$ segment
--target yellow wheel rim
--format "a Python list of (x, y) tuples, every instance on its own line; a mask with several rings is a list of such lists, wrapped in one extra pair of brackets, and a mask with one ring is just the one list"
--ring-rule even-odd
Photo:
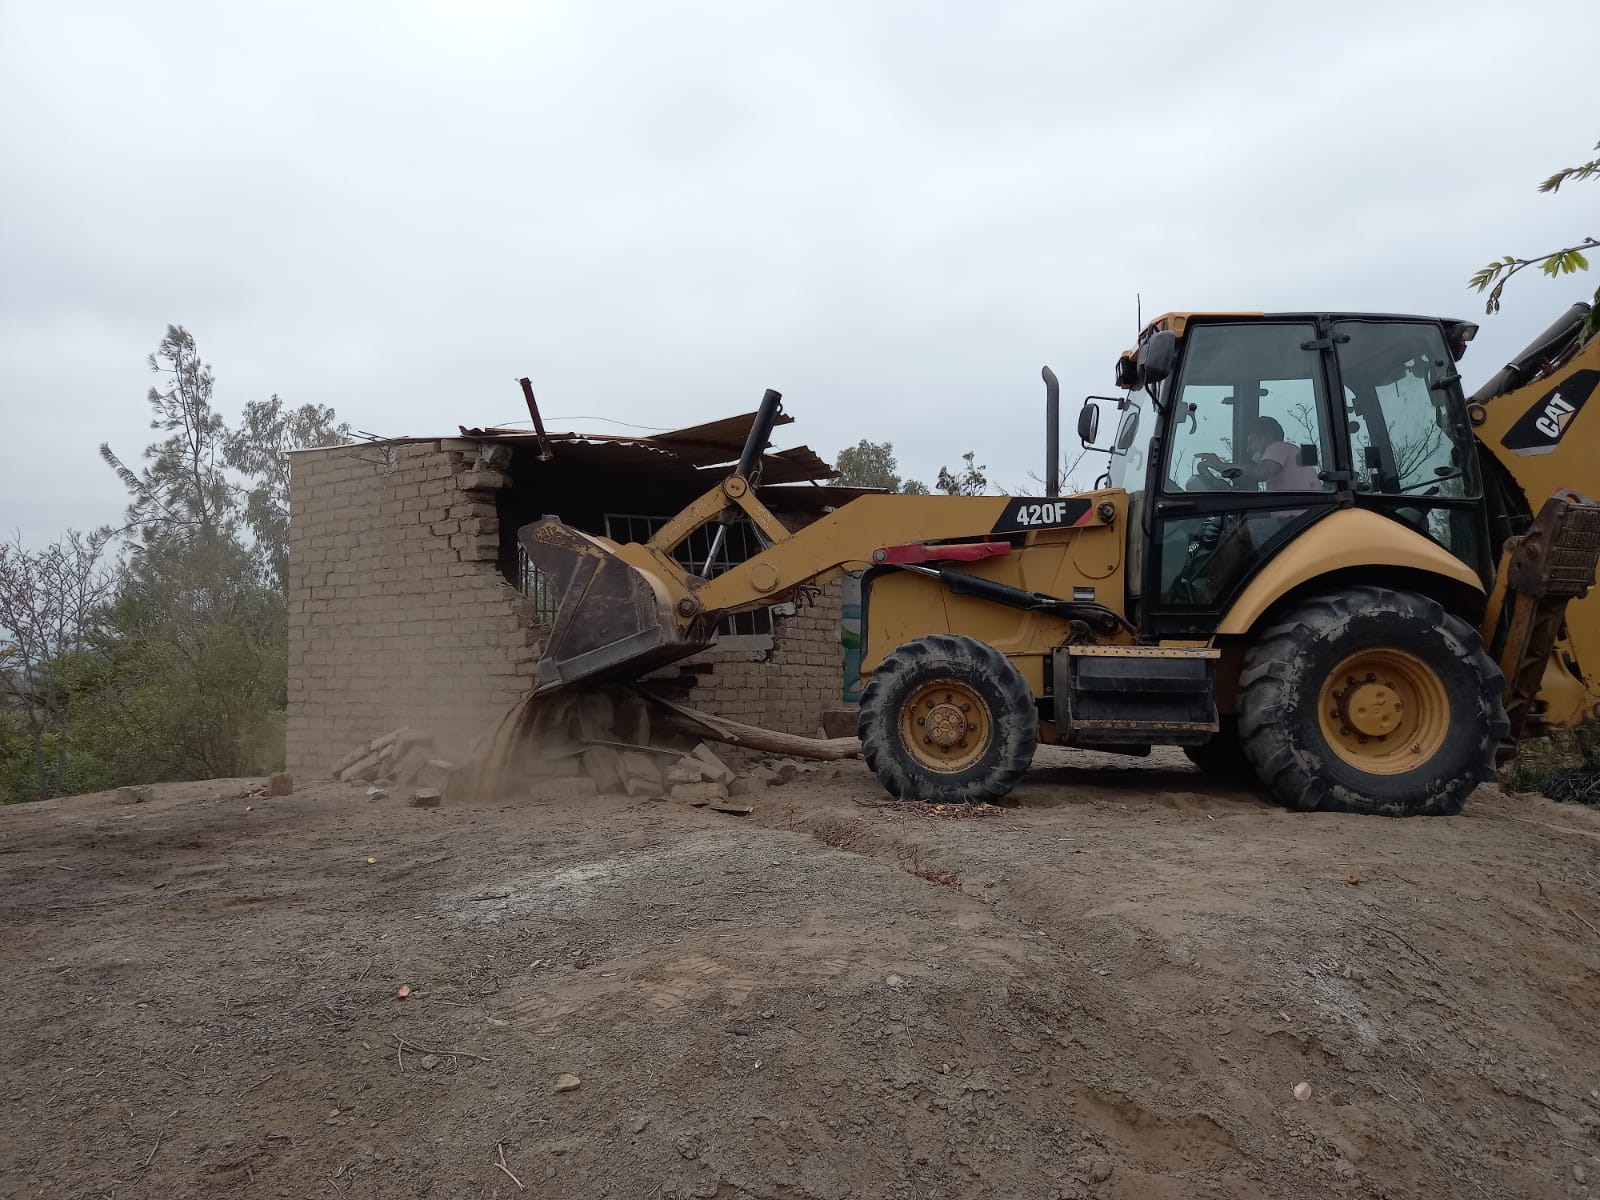
[(1422, 767), (1442, 748), (1449, 730), (1450, 714), (1449, 692), (1430, 665), (1410, 653), (1392, 648), (1373, 648), (1348, 656), (1328, 675), (1319, 698), (1319, 720), (1325, 740), (1343, 762), (1373, 775), (1398, 775)]
[(902, 741), (910, 755), (918, 764), (932, 771), (949, 774), (963, 771), (978, 762), (987, 750), (993, 735), (993, 723), (989, 708), (977, 691), (969, 685), (953, 679), (940, 679), (916, 687), (901, 708), (900, 723)]

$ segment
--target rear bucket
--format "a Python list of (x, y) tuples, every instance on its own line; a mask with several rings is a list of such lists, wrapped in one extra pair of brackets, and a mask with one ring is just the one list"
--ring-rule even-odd
[(678, 625), (665, 587), (648, 573), (617, 558), (610, 543), (575, 530), (554, 518), (546, 518), (519, 529), (518, 536), (530, 566), (536, 570), (535, 586), (549, 589), (555, 613), (535, 674), (535, 691), (544, 692), (575, 683), (635, 678), (655, 668), (698, 652), (710, 643), (695, 630), (683, 631)]

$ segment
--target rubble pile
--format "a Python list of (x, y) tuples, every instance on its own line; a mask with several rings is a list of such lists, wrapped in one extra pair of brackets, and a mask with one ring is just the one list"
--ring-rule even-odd
[(390, 788), (409, 789), (409, 802), (415, 807), (436, 807), (443, 802), (486, 796), (514, 797), (534, 781), (562, 781), (563, 792), (667, 800), (730, 814), (748, 814), (765, 791), (819, 769), (817, 762), (764, 758), (742, 747), (724, 747), (719, 751), (656, 708), (647, 697), (624, 689), (595, 689), (526, 700), (461, 762), (439, 756), (430, 735), (405, 726), (353, 748), (332, 770), (340, 781), (373, 783), (370, 795), (387, 797)]
[(372, 795), (388, 795), (383, 786), (409, 787), (414, 789), (410, 799), (417, 807), (434, 807), (464, 777), (461, 767), (451, 760), (436, 756), (432, 736), (409, 727), (401, 727), (354, 748), (332, 768), (332, 775), (342, 782), (364, 782), (382, 785), (371, 790)]

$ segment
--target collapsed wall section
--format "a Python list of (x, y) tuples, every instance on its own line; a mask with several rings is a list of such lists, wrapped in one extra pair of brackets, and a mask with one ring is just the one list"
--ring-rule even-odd
[(311, 775), (325, 772), (357, 743), (406, 724), (431, 733), (443, 750), (461, 751), (504, 714), (530, 684), (539, 643), (528, 604), (499, 571), (500, 544), (494, 497), (508, 477), (478, 465), (476, 443), (449, 440), (398, 444), (366, 444), (295, 453), (291, 462), (287, 749), (290, 770)]
[[(298, 452), (291, 458), (287, 750), (289, 770), (308, 776), (323, 774), (357, 745), (405, 725), (430, 734), (443, 755), (460, 754), (495, 725), (531, 685), (541, 637), (534, 608), (507, 579), (517, 573), (497, 513), (518, 507), (504, 502), (513, 483), (502, 448), (462, 438), (403, 443), (373, 443)], [(736, 638), (686, 664), (694, 681), (687, 703), (719, 715), (796, 734), (816, 735), (824, 712), (841, 703), (840, 588), (835, 584), (774, 610), (770, 638)], [(564, 515), (561, 495), (540, 494), (537, 509)]]

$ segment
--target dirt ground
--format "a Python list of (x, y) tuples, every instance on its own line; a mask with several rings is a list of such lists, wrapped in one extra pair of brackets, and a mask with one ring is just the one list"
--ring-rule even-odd
[(1296, 815), (1204, 779), (1178, 757), (1139, 762), (1048, 752), (1009, 808), (957, 814), (892, 805), (855, 761), (770, 792), (747, 818), (661, 802), (579, 798), (554, 786), (514, 803), (418, 810), (350, 784), (312, 783), (283, 799), (241, 798), (247, 780), (164, 786), (142, 806), (91, 796), (0, 810), (0, 1096), (0, 1195), (7, 1197), (820, 1197), (1567, 1197), (1600, 1194), (1600, 812), (1481, 789), (1460, 818), (1407, 821)]

